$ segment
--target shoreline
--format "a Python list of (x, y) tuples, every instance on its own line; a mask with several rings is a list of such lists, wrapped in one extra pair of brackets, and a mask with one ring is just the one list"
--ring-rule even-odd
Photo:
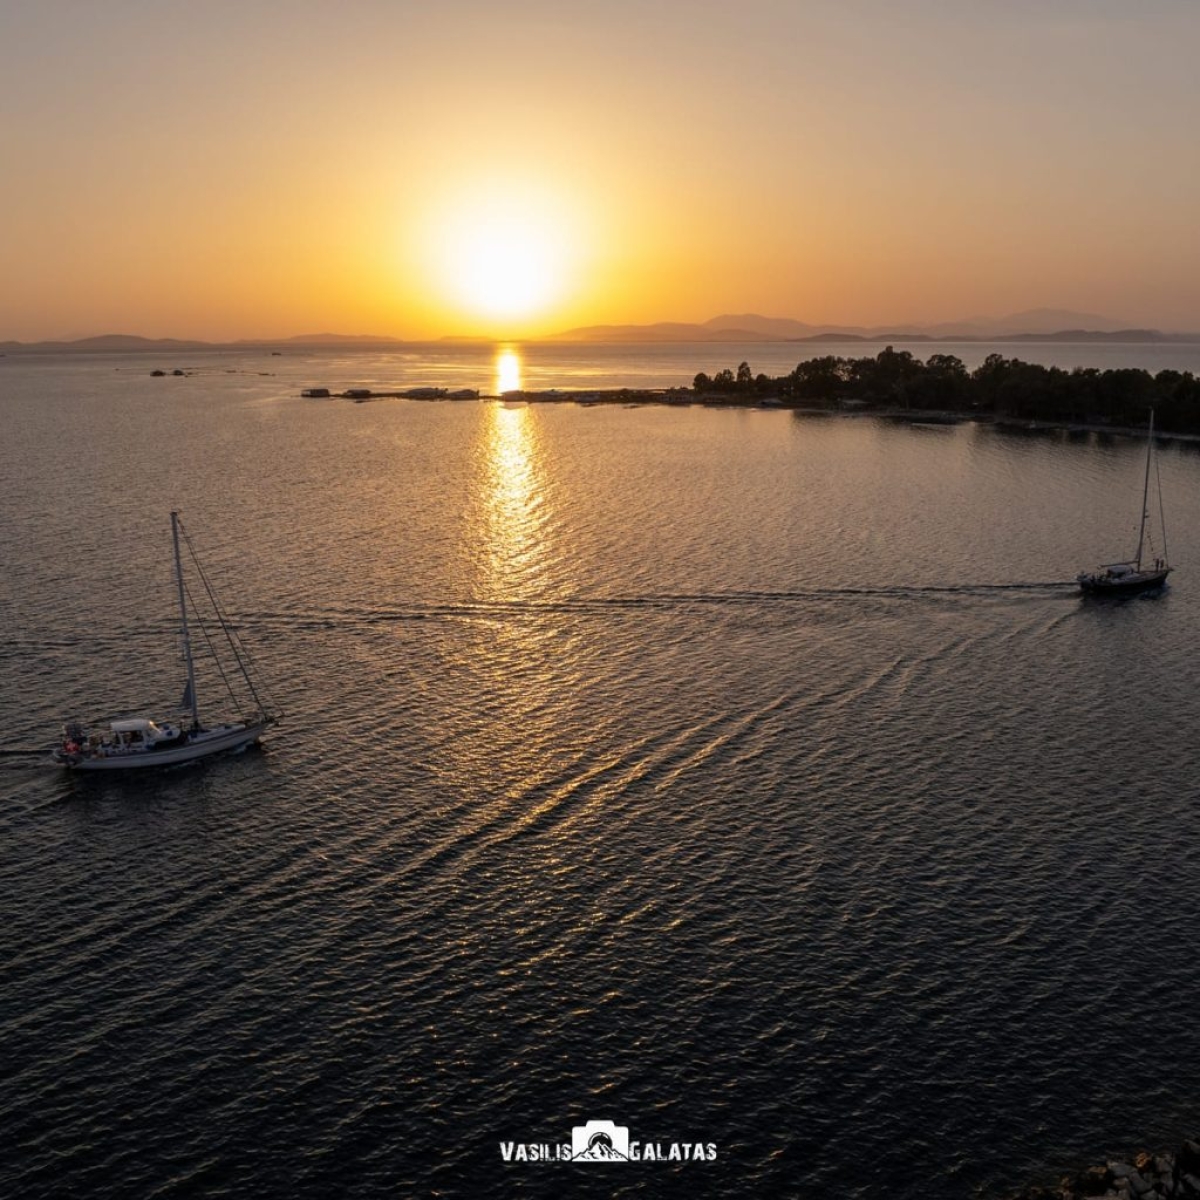
[[(349, 400), (357, 404), (392, 399), (428, 402), (487, 401), (514, 407), (531, 404), (573, 404), (579, 407), (615, 406), (626, 407), (658, 406), (679, 408), (692, 407), (787, 412), (806, 417), (881, 418), (908, 425), (945, 426), (972, 423), (1009, 431), (1077, 435), (1105, 435), (1143, 440), (1146, 428), (1075, 422), (1061, 422), (1000, 416), (972, 411), (950, 410), (922, 410), (875, 406), (853, 402), (833, 407), (788, 403), (776, 397), (734, 397), (720, 393), (697, 393), (688, 388), (652, 389), (524, 390), (501, 393), (485, 393), (467, 389), (451, 392), (446, 388), (418, 387), (392, 390), (352, 389), (337, 392), (323, 388), (308, 388), (301, 393), (304, 398)], [(1200, 433), (1166, 432), (1156, 430), (1154, 439), (1165, 442), (1200, 443)]]

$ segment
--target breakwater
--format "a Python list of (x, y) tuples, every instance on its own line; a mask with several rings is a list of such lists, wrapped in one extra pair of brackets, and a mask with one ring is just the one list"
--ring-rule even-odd
[(1128, 1161), (1110, 1160), (1103, 1165), (1092, 1166), (1073, 1176), (1064, 1176), (1057, 1185), (1034, 1186), (1009, 1197), (1008, 1200), (1082, 1200), (1093, 1197), (1112, 1197), (1127, 1200), (1176, 1200), (1200, 1200), (1200, 1141), (1186, 1140), (1175, 1153), (1139, 1152)]

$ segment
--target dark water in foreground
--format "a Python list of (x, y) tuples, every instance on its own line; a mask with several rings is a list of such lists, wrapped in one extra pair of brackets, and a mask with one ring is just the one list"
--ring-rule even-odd
[[(1171, 1145), (1200, 1125), (1198, 713), (1200, 456), (1180, 446), (1161, 455), (1176, 584), (1161, 598), (1085, 604), (1056, 582), (1132, 548), (1142, 452), (1135, 443), (734, 411), (300, 401), (295, 377), (238, 371), (152, 381), (135, 361), (3, 363), (4, 442), (0, 492), (0, 741), (40, 745), (65, 717), (170, 711), (181, 687), (173, 641), (167, 512), (179, 506), (288, 717), (261, 751), (148, 779), (74, 780), (18, 760), (1, 760), (0, 1196), (629, 1196), (959, 1197), (1034, 1182), (1139, 1145)], [(613, 1119), (640, 1142), (714, 1143), (715, 1163), (504, 1164), (500, 1142), (561, 1144), (588, 1119)]]

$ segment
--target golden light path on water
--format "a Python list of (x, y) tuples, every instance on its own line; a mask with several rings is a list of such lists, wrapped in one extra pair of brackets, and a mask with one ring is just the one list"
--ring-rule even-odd
[[(471, 796), (468, 813), (450, 845), (497, 846), (542, 826), (557, 813), (564, 821), (542, 836), (546, 854), (539, 863), (520, 854), (506, 860), (507, 883), (523, 896), (536, 897), (545, 887), (544, 870), (562, 867), (556, 844), (590, 808), (590, 800), (568, 819), (561, 806), (570, 805), (579, 785), (573, 782), (582, 762), (590, 762), (592, 737), (599, 721), (584, 722), (571, 708), (575, 696), (596, 694), (579, 686), (592, 653), (580, 631), (539, 615), (539, 605), (563, 597), (565, 568), (554, 454), (538, 409), (523, 402), (497, 400), (480, 406), (473, 452), (471, 493), (463, 544), (472, 566), (474, 596), (498, 607), (467, 626), (466, 644), (451, 666), (461, 693), (475, 696), (474, 706), (454, 712), (435, 770), (453, 788), (456, 780), (483, 778), (489, 764), (502, 764), (490, 787)], [(505, 370), (520, 369), (513, 353)], [(556, 945), (550, 956), (564, 952)]]
[(511, 407), (501, 402), (488, 405), (485, 426), (486, 445), (482, 540), (487, 571), (487, 590), (496, 598), (525, 598), (542, 590), (540, 584), (545, 546), (545, 503), (539, 440), (533, 411), (525, 405)]
[(519, 355), (516, 350), (510, 347), (504, 347), (499, 350), (496, 359), (496, 375), (495, 390), (497, 394), (502, 395), (506, 392), (521, 390), (521, 364)]

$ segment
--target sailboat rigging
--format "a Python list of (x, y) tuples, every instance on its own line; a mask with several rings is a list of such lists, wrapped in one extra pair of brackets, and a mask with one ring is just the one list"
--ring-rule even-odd
[[(1149, 590), (1163, 585), (1171, 571), (1167, 555), (1165, 521), (1161, 484), (1154, 444), (1154, 412), (1151, 408), (1149, 421), (1140, 526), (1136, 553), (1131, 560), (1105, 565), (1090, 573), (1080, 573), (1076, 579), (1084, 594), (1125, 594)], [(1158, 495), (1158, 514), (1162, 545), (1161, 557), (1153, 548), (1153, 530), (1150, 526), (1149, 488), (1152, 463)], [(1144, 556), (1151, 558), (1148, 564), (1144, 561)]]
[[(182, 706), (191, 718), (185, 725), (142, 718), (111, 721), (107, 729), (90, 731), (76, 720), (64, 725), (61, 743), (54, 755), (56, 761), (71, 770), (119, 770), (174, 765), (244, 748), (256, 742), (280, 716), (265, 703), (263, 686), (256, 676), (248, 651), (220, 605), (177, 512), (171, 513), (175, 581), (179, 608), (181, 646), (187, 671)], [(202, 724), (197, 689), (192, 630), (198, 631), (235, 705), (240, 703), (217, 651), (214, 639), (192, 598), (184, 572), (181, 539), (187, 547), (194, 574), (199, 581), (249, 697), (249, 710), (237, 719), (214, 724)]]

